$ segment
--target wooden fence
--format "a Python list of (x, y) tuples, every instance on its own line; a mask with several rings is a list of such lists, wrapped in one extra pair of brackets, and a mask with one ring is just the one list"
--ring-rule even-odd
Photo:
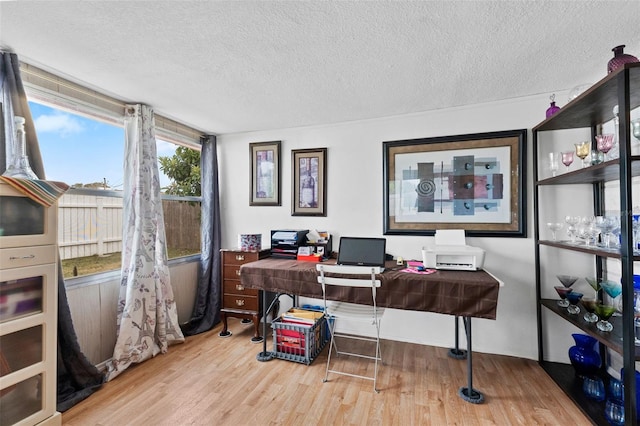
[[(120, 252), (122, 248), (122, 198), (105, 196), (66, 194), (58, 200), (58, 242), (62, 260), (97, 255), (103, 255)], [(171, 248), (194, 250), (200, 250), (200, 203), (163, 200), (167, 246)]]

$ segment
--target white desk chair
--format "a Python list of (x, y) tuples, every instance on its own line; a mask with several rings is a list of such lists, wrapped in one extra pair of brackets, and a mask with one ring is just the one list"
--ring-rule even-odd
[[(376, 279), (376, 275), (381, 273), (381, 267), (331, 265), (319, 264), (315, 266), (319, 273), (317, 280), (322, 286), (325, 317), (329, 326), (331, 339), (325, 375), (323, 382), (327, 381), (329, 373), (333, 373), (372, 380), (375, 392), (379, 392), (376, 387), (378, 368), (378, 361), (382, 362), (382, 358), (380, 346), (380, 323), (385, 310), (376, 305), (376, 291), (381, 285), (380, 279)], [(339, 354), (374, 360), (375, 364), (373, 377), (354, 374), (330, 369), (331, 357), (333, 348)], [(327, 302), (326, 289), (327, 285), (350, 287), (370, 288), (372, 296), (372, 305), (364, 305), (341, 302)], [(339, 351), (335, 341), (335, 337), (373, 342), (376, 344), (374, 356), (361, 353), (355, 353)], [(369, 325), (375, 327), (375, 338), (371, 337), (336, 332), (335, 328), (338, 321), (351, 321), (370, 324)], [(327, 275), (328, 274), (339, 274), (339, 276)], [(369, 274), (370, 278), (362, 278)]]

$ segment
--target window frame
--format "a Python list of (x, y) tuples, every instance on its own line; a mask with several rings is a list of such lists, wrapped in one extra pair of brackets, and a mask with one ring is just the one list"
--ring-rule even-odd
[[(126, 102), (111, 97), (93, 89), (80, 85), (24, 62), (20, 62), (21, 76), (28, 100), (53, 108), (119, 127), (123, 127)], [(202, 146), (201, 141), (204, 136), (202, 132), (158, 114), (154, 113), (156, 142), (160, 140), (200, 151)], [(107, 280), (116, 279), (120, 276), (120, 269), (106, 271), (77, 277), (69, 277), (64, 279), (66, 288), (84, 286), (101, 283)], [(124, 194), (120, 191), (108, 190), (100, 190), (89, 188), (71, 188), (66, 192), (70, 194), (85, 195), (95, 195), (122, 198)], [(161, 200), (195, 202), (201, 203), (202, 198), (198, 196), (182, 196), (162, 194)], [(200, 257), (200, 252), (192, 255), (169, 259), (169, 265), (198, 261)]]

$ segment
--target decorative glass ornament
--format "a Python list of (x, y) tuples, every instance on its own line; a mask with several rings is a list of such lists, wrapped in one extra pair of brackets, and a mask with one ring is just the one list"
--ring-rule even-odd
[(568, 97), (568, 102), (570, 102), (574, 99), (576, 98), (585, 91), (591, 87), (591, 84), (583, 84), (573, 87), (570, 91)]
[(632, 55), (626, 54), (623, 52), (625, 45), (620, 45), (613, 48), (614, 56), (608, 63), (607, 68), (607, 72), (610, 73), (627, 63), (639, 62), (638, 58)]
[(3, 176), (18, 178), (37, 179), (36, 175), (32, 170), (30, 166), (26, 151), (26, 140), (24, 127), (25, 119), (19, 116), (14, 116), (15, 131), (10, 154), (7, 160), (7, 166)]
[(550, 96), (550, 100), (551, 100), (550, 106), (546, 111), (546, 118), (548, 118), (560, 110), (560, 107), (556, 106), (555, 103), (555, 94), (554, 94)]

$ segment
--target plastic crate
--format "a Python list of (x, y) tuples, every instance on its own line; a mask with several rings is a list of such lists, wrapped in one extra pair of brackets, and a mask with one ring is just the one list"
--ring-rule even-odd
[(272, 320), (273, 336), (273, 351), (276, 358), (302, 363), (308, 365), (317, 357), (327, 343), (326, 321), (324, 317), (319, 318), (312, 325), (298, 323), (285, 320), (280, 317)]

